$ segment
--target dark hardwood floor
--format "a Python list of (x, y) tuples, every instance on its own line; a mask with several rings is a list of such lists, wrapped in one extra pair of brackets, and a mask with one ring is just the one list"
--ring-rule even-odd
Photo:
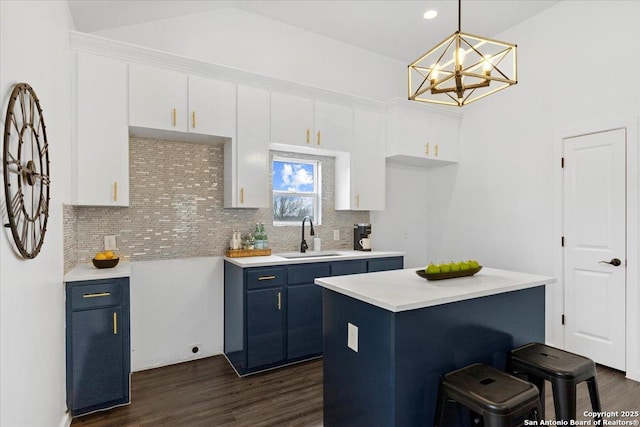
[[(177, 426), (181, 427), (200, 426), (322, 426), (322, 358), (242, 378), (238, 377), (223, 356), (216, 356), (205, 359), (134, 373), (132, 377), (132, 401), (130, 405), (73, 419), (73, 427), (114, 426)], [(604, 367), (598, 367), (598, 380), (603, 409), (612, 411), (640, 410), (640, 383), (625, 379), (623, 373)], [(591, 408), (586, 383), (578, 385), (578, 419), (588, 419), (581, 414)], [(549, 386), (547, 390), (547, 419), (553, 419), (553, 406)]]

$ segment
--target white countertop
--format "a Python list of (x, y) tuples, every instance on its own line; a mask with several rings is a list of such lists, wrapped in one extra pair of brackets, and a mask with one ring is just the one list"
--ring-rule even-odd
[(556, 278), (489, 268), (484, 268), (474, 276), (433, 281), (427, 281), (416, 274), (416, 268), (387, 271), (373, 273), (321, 278), (316, 279), (315, 283), (323, 287), (368, 303), (392, 312), (399, 312), (433, 306), (539, 286), (556, 282)]
[[(253, 267), (307, 263), (316, 262), (339, 261), (352, 260), (366, 258), (379, 258), (400, 256), (404, 256), (403, 252), (383, 251), (348, 251), (338, 250), (334, 251), (329, 250), (325, 251), (321, 251), (320, 254), (339, 254), (339, 256), (315, 256), (304, 258), (297, 258), (291, 259), (280, 256), (276, 253), (269, 256), (241, 257), (232, 258), (230, 257), (225, 257), (224, 260), (244, 268)], [(317, 255), (312, 250), (307, 253)], [(293, 252), (289, 252), (286, 254), (293, 254)]]
[(131, 271), (130, 262), (121, 260), (116, 267), (111, 268), (97, 269), (90, 261), (89, 263), (79, 264), (66, 274), (64, 276), (64, 282), (106, 279), (124, 277), (130, 277)]

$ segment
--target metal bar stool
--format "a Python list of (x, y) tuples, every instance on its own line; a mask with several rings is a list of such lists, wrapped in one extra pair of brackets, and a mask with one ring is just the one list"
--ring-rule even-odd
[(504, 372), (484, 364), (477, 363), (446, 374), (441, 377), (435, 416), (434, 426), (441, 426), (443, 422), (445, 406), (448, 401), (453, 401), (469, 409), (474, 417), (472, 422), (475, 426), (481, 421), (485, 427), (509, 427), (522, 425), (525, 419), (541, 421), (540, 414), (541, 409), (538, 390), (534, 385)]
[(557, 420), (564, 420), (568, 421), (576, 418), (576, 387), (578, 383), (585, 381), (587, 382), (593, 412), (601, 412), (601, 406), (597, 384), (595, 363), (591, 359), (572, 353), (539, 343), (530, 343), (510, 351), (507, 356), (507, 370), (516, 375), (525, 375), (527, 379), (538, 387), (544, 416), (544, 380), (550, 381), (552, 386), (555, 411)]

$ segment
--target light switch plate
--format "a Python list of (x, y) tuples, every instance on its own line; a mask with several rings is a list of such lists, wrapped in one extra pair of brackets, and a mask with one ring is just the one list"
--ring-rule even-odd
[(105, 251), (110, 250), (115, 250), (117, 249), (116, 242), (116, 236), (114, 235), (105, 235), (104, 238), (104, 245)]
[(348, 322), (348, 347), (353, 350), (353, 351), (358, 352), (358, 327)]
[(337, 230), (333, 230), (333, 240), (335, 241), (339, 241), (340, 239), (340, 231), (338, 228)]

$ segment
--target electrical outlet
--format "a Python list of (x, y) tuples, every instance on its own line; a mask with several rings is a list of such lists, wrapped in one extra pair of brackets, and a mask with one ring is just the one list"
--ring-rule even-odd
[(348, 343), (347, 343), (349, 348), (356, 352), (358, 352), (358, 327), (348, 322)]
[(203, 346), (199, 343), (194, 343), (196, 344), (190, 344), (189, 346), (189, 350), (191, 354), (192, 355), (196, 355), (200, 354), (202, 347)]
[(108, 235), (104, 236), (104, 245), (105, 251), (108, 250), (115, 250), (117, 249), (116, 240), (116, 236), (114, 235)]
[(339, 241), (340, 239), (340, 231), (338, 228), (337, 230), (333, 230), (333, 240), (335, 241)]

